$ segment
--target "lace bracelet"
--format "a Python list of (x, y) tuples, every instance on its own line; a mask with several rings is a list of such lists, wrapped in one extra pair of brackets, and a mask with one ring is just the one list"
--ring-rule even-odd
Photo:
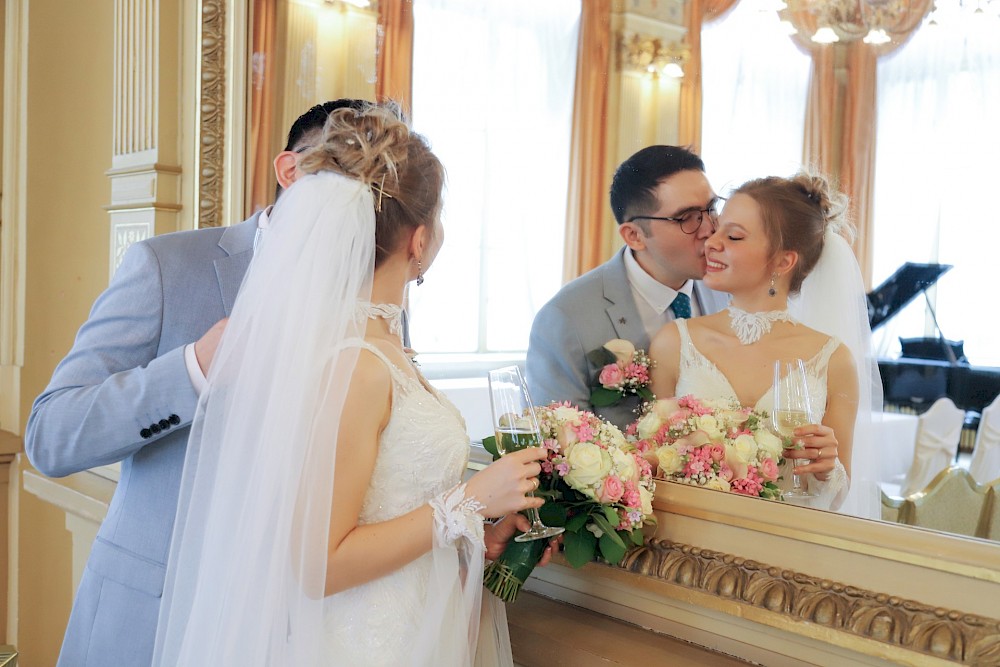
[(480, 512), (486, 507), (474, 498), (465, 496), (465, 484), (460, 484), (437, 496), (430, 501), (434, 516), (434, 526), (435, 534), (447, 544), (452, 544), (460, 538), (464, 537), (480, 545), (484, 545), (484, 520)]

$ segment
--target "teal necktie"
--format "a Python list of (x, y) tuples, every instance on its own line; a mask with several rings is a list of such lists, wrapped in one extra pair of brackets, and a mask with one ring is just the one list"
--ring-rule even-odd
[(676, 318), (690, 318), (692, 314), (690, 301), (690, 297), (683, 293), (679, 292), (670, 306)]

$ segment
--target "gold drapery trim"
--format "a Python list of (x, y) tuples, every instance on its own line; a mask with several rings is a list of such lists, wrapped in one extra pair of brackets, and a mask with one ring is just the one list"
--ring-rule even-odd
[(563, 276), (568, 281), (603, 263), (608, 253), (604, 240), (608, 235), (605, 228), (613, 223), (606, 200), (611, 176), (606, 172), (607, 142), (606, 120), (608, 111), (611, 38), (611, 0), (590, 0), (582, 3), (578, 46), (573, 109)]
[(376, 97), (379, 101), (391, 99), (399, 103), (408, 115), (411, 109), (414, 26), (412, 0), (379, 0), (378, 33)]

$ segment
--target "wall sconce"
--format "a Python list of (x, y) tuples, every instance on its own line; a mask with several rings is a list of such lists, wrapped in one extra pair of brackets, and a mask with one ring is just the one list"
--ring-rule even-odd
[(659, 38), (634, 33), (627, 35), (622, 35), (619, 41), (619, 66), (621, 70), (647, 74), (653, 76), (664, 76), (672, 78), (682, 78), (684, 74), (684, 66), (690, 57), (690, 49), (685, 45), (676, 41), (667, 43)]

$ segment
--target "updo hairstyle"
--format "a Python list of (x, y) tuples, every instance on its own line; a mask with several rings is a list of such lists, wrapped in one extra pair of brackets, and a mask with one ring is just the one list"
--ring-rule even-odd
[(305, 174), (329, 170), (360, 181), (371, 187), (376, 209), (376, 267), (398, 248), (404, 233), (434, 222), (439, 213), (444, 179), (444, 168), (423, 137), (411, 130), (401, 117), (398, 105), (390, 104), (370, 104), (361, 109), (345, 108), (332, 111), (326, 121), (321, 139), (316, 146), (303, 154), (298, 166)]
[(855, 230), (847, 219), (848, 197), (834, 189), (822, 175), (800, 172), (790, 178), (768, 177), (747, 181), (733, 192), (750, 196), (757, 203), (773, 257), (782, 251), (795, 251), (799, 258), (790, 276), (790, 294), (799, 292), (805, 278), (815, 266), (823, 250), (825, 233), (829, 229), (852, 241)]

